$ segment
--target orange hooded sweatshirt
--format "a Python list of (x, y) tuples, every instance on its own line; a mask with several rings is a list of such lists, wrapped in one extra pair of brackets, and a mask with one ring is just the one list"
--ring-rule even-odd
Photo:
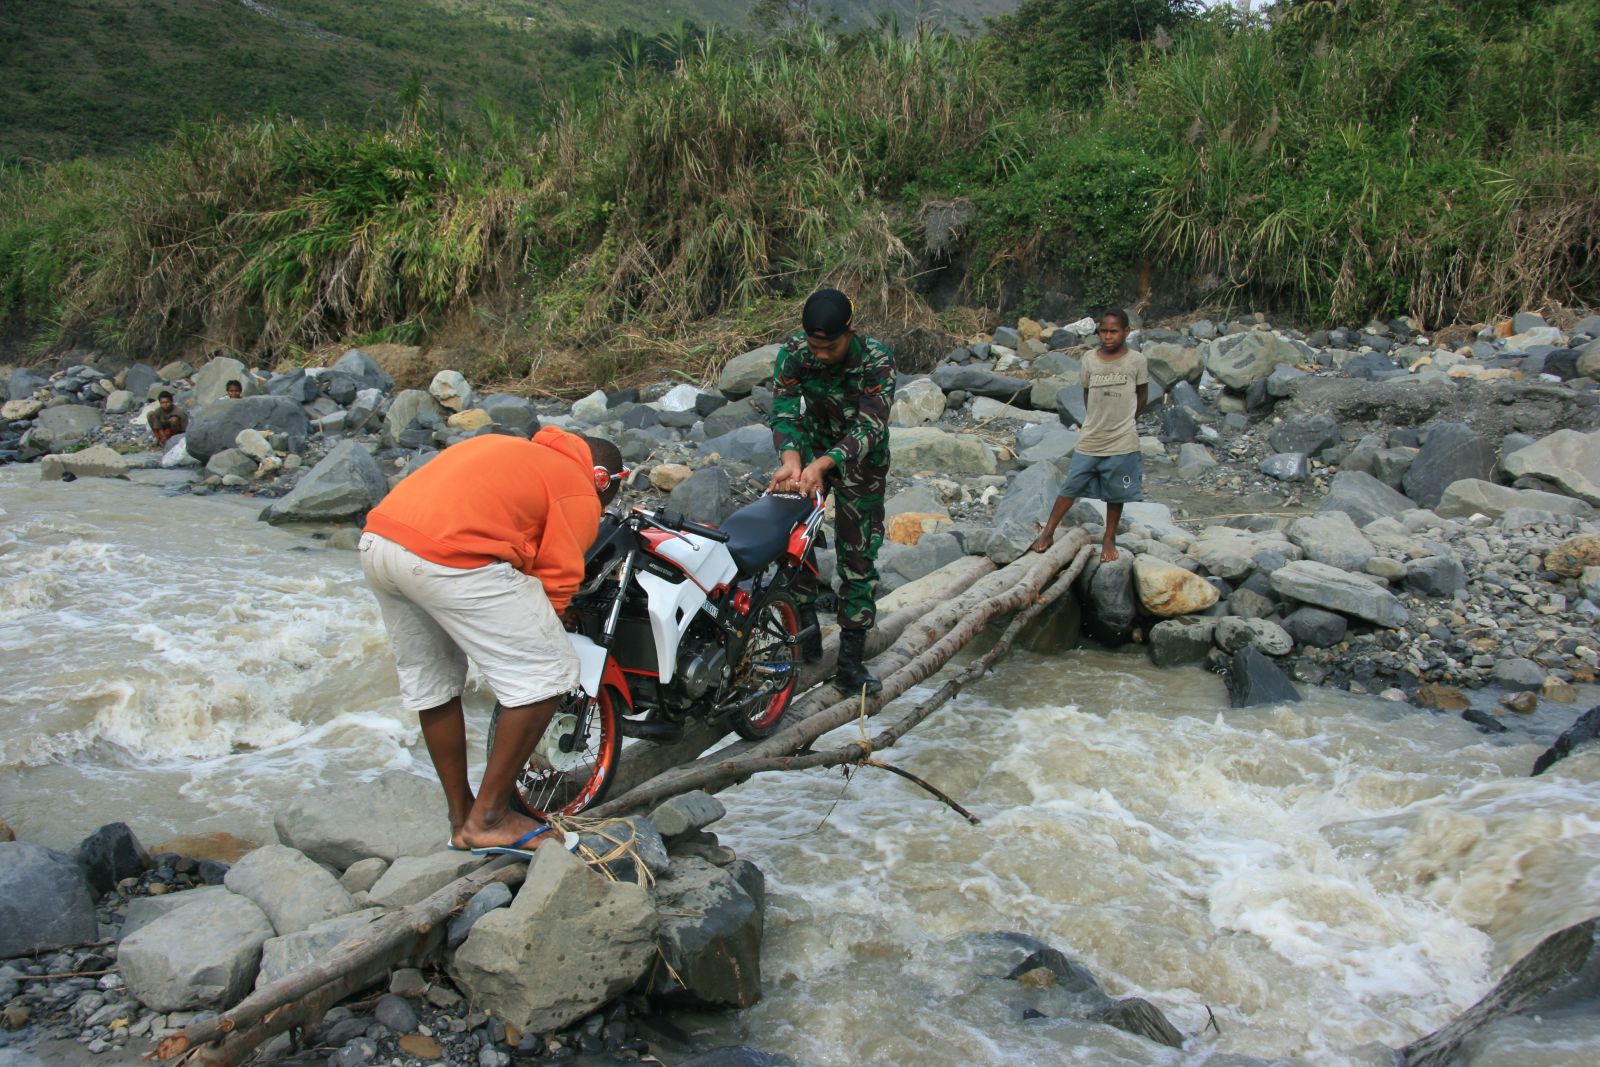
[(529, 441), (497, 434), (474, 437), (450, 447), (396, 485), (368, 515), (365, 528), (436, 564), (466, 569), (504, 561), (540, 581), (555, 611), (562, 612), (583, 579), (585, 553), (596, 537), (602, 510), (592, 475), (593, 462), (587, 445), (580, 437), (555, 427), (544, 427)]

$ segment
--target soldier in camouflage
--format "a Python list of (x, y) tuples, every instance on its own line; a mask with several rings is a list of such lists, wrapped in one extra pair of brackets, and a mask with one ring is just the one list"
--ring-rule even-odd
[[(770, 421), (781, 462), (768, 491), (833, 492), (835, 507), (841, 638), (836, 681), (849, 691), (877, 694), (882, 685), (864, 666), (866, 634), (875, 621), (876, 558), (884, 535), (884, 499), (890, 459), (888, 421), (896, 383), (892, 354), (883, 343), (852, 330), (852, 305), (844, 294), (831, 288), (815, 292), (804, 305), (801, 330), (783, 345), (776, 360)], [(815, 582), (796, 588), (801, 628), (811, 634), (801, 648), (808, 663), (821, 657), (820, 632), (816, 628)]]

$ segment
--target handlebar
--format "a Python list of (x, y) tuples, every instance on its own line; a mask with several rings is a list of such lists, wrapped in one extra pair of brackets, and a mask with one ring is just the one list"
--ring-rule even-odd
[(674, 510), (663, 508), (654, 513), (654, 522), (669, 530), (692, 533), (717, 542), (726, 543), (729, 539), (727, 534), (721, 530), (686, 519), (682, 514)]

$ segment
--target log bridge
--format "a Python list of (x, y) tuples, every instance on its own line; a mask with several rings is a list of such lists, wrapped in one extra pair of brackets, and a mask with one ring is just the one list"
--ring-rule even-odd
[[(630, 744), (612, 785), (613, 797), (576, 820), (577, 824), (649, 811), (669, 797), (696, 790), (717, 792), (760, 773), (852, 764), (876, 766), (905, 775), (975, 822), (960, 806), (914, 777), (875, 758), (1004, 657), (1029, 624), (1067, 592), (1096, 550), (1084, 530), (1066, 530), (1046, 553), (1029, 553), (1001, 568), (984, 557), (966, 557), (885, 597), (867, 649), (884, 688), (877, 698), (867, 698), (824, 683), (838, 655), (837, 633), (825, 638), (823, 662), (805, 669), (800, 684), (809, 690), (786, 711), (780, 731), (759, 742), (737, 740), (708, 752), (728, 735), (722, 729), (694, 726), (670, 744)], [(269, 1038), (286, 1031), (310, 1032), (333, 1005), (376, 980), (402, 960), (423, 958), (437, 948), (445, 922), (489, 882), (521, 883), (528, 867), (522, 863), (504, 859), (481, 867), (417, 903), (374, 919), (363, 935), (345, 940), (323, 959), (254, 992), (230, 1010), (165, 1037), (145, 1059), (218, 1067), (234, 1067)], [(995, 645), (945, 682), (936, 692), (874, 735), (863, 734), (837, 747), (817, 750), (814, 743), (839, 726), (879, 714), (897, 698), (940, 670), (991, 622), (1007, 615), (1012, 619)]]

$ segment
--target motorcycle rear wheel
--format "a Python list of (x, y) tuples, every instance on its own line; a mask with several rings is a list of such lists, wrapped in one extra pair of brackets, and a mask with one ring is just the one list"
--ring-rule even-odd
[(750, 635), (742, 653), (740, 665), (729, 685), (735, 698), (761, 697), (751, 709), (734, 713), (731, 726), (739, 736), (748, 740), (761, 740), (775, 733), (795, 691), (800, 667), (800, 651), (795, 639), (799, 629), (797, 608), (787, 591), (774, 590), (762, 601), (758, 617), (752, 621)]
[[(592, 699), (579, 690), (565, 696), (529, 761), (518, 774), (510, 803), (516, 811), (542, 820), (548, 814), (573, 815), (601, 802), (610, 784), (621, 753), (620, 723), (612, 689), (602, 687), (598, 696)], [(504, 707), (495, 703), (488, 730), (487, 751), (492, 752), (498, 723)], [(578, 720), (587, 703), (588, 713), (581, 738), (576, 736)]]

